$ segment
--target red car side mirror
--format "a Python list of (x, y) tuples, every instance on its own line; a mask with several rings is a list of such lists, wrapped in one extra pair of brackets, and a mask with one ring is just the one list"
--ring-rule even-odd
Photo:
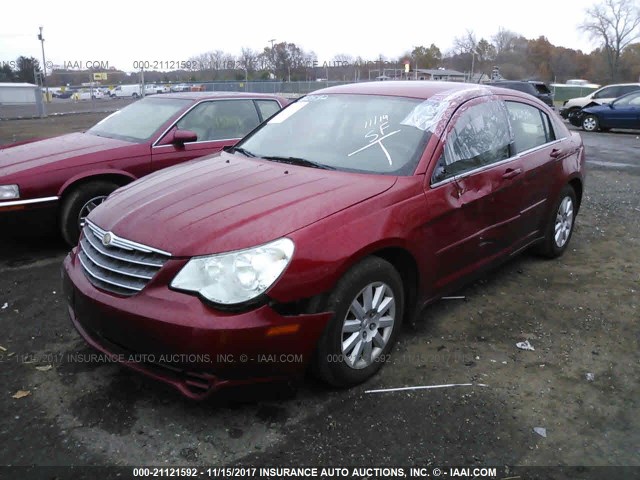
[(190, 142), (194, 142), (198, 139), (197, 133), (189, 130), (183, 130), (179, 129), (175, 131), (173, 138), (172, 143), (176, 145), (183, 145)]

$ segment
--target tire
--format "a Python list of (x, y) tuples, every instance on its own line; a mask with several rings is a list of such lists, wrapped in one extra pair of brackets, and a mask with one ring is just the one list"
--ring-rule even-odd
[[(400, 330), (404, 311), (404, 295), (401, 277), (395, 268), (387, 261), (377, 257), (368, 257), (350, 269), (339, 281), (327, 300), (324, 311), (334, 311), (334, 316), (328, 324), (318, 344), (313, 365), (314, 373), (324, 382), (337, 387), (349, 387), (363, 382), (375, 374), (386, 360)], [(378, 308), (372, 308), (367, 311), (366, 304), (372, 305), (377, 301)], [(352, 305), (357, 303), (360, 308), (357, 315)], [(371, 300), (367, 302), (365, 292), (371, 296)], [(385, 327), (379, 322), (384, 321)], [(366, 357), (368, 351), (370, 356)]]
[(132, 95), (132, 98), (136, 99), (140, 96), (138, 94), (134, 92)]
[(588, 132), (592, 132), (597, 131), (600, 129), (598, 118), (594, 115), (588, 113), (581, 121), (581, 125), (583, 129)]
[(573, 232), (577, 210), (577, 203), (575, 191), (570, 185), (566, 185), (562, 190), (552, 210), (545, 229), (545, 235), (544, 239), (536, 248), (536, 253), (547, 258), (556, 258), (560, 256), (564, 253), (568, 246)]
[[(90, 211), (107, 198), (106, 197), (121, 185), (107, 181), (94, 181), (92, 182), (83, 184), (77, 187), (68, 194), (65, 198), (62, 205), (60, 217), (60, 227), (61, 233), (64, 239), (71, 247), (77, 244), (80, 234), (82, 218)], [(89, 204), (92, 200), (94, 205)]]

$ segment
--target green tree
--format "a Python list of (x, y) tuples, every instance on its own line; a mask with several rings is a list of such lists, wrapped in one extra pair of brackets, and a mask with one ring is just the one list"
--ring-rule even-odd
[(0, 68), (0, 82), (14, 82), (15, 80), (15, 73), (7, 63)]
[(414, 68), (416, 64), (420, 68), (434, 68), (438, 66), (442, 60), (442, 54), (440, 50), (433, 42), (429, 47), (420, 46), (414, 47), (411, 53), (411, 62)]
[(16, 80), (20, 82), (36, 83), (34, 71), (41, 73), (41, 69), (38, 60), (32, 57), (19, 56), (16, 61), (17, 67), (16, 76)]

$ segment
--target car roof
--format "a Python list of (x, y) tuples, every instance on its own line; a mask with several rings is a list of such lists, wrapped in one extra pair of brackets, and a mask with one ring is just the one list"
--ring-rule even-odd
[(212, 99), (235, 98), (257, 98), (280, 99), (284, 98), (277, 95), (247, 92), (230, 92), (220, 91), (218, 92), (181, 92), (167, 93), (155, 98), (171, 98), (195, 100)]
[(418, 98), (427, 99), (437, 94), (444, 93), (477, 93), (479, 89), (488, 89), (482, 85), (465, 83), (436, 81), (398, 81), (395, 80), (391, 81), (377, 81), (349, 84), (329, 87), (314, 91), (313, 94), (335, 93), (346, 94), (379, 95)]
[(479, 84), (439, 81), (375, 81), (363, 83), (350, 84), (325, 88), (312, 92), (313, 95), (329, 93), (394, 96), (423, 99), (427, 99), (439, 94), (455, 97), (455, 103), (461, 104), (472, 98), (494, 94), (507, 95), (513, 97), (530, 98), (531, 96), (525, 92), (502, 88), (495, 86)]
[(640, 83), (635, 83), (631, 82), (633, 83), (622, 83), (603, 85), (605, 86), (600, 87), (600, 89), (609, 87), (626, 86), (640, 86)]

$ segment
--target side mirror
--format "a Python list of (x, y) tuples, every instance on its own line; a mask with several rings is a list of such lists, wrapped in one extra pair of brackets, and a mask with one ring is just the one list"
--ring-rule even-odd
[(174, 133), (172, 142), (171, 143), (182, 146), (186, 143), (195, 142), (199, 136), (194, 132), (189, 130), (185, 130), (177, 129)]
[(614, 102), (608, 104), (608, 105), (610, 109), (614, 109), (614, 104), (612, 103)]

